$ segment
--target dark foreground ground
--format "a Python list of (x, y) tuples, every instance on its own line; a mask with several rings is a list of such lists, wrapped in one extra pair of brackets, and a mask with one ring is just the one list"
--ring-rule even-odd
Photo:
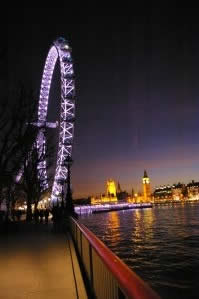
[(47, 224), (41, 223), (37, 224), (20, 222), (10, 224), (1, 231), (0, 236), (0, 299), (40, 299), (71, 298), (87, 298), (74, 247), (72, 242), (68, 233), (59, 233), (53, 231), (52, 223)]

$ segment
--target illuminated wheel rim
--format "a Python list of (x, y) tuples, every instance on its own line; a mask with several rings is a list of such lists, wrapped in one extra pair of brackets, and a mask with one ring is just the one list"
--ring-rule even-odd
[[(37, 144), (38, 152), (45, 151), (45, 133), (46, 127), (56, 128), (57, 123), (47, 123), (47, 116), (49, 96), (50, 89), (56, 62), (59, 61), (60, 66), (61, 88), (61, 94), (60, 105), (61, 103), (59, 126), (59, 140), (54, 179), (52, 187), (51, 200), (54, 201), (60, 199), (62, 192), (63, 185), (67, 178), (68, 172), (67, 161), (72, 155), (72, 148), (74, 133), (75, 109), (75, 89), (73, 65), (71, 54), (71, 49), (66, 40), (62, 38), (58, 38), (51, 47), (49, 51), (46, 59), (41, 83), (38, 113), (38, 120), (37, 124), (40, 128), (37, 138)], [(38, 167), (42, 183), (43, 190), (48, 188), (46, 164), (45, 160), (39, 162)]]

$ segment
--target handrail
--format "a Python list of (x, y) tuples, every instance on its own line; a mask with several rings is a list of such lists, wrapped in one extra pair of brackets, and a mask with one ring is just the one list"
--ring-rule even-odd
[(95, 250), (109, 270), (113, 275), (118, 282), (120, 287), (128, 298), (141, 299), (160, 299), (160, 297), (140, 278), (122, 261), (101, 241), (88, 229), (82, 224), (81, 224), (73, 218), (72, 219), (87, 239), (91, 245)]

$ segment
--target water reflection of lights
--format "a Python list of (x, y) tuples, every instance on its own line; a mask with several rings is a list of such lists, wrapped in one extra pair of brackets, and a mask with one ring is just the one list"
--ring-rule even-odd
[(147, 209), (145, 210), (135, 210), (133, 214), (134, 228), (134, 229), (132, 232), (132, 239), (134, 243), (138, 243), (139, 245), (138, 247), (136, 244), (136, 248), (139, 249), (146, 246), (146, 240), (148, 243), (148, 241), (153, 239), (153, 223), (155, 219), (155, 215), (152, 209)]
[(114, 229), (120, 227), (120, 220), (117, 212), (116, 211), (114, 212), (109, 213), (108, 217), (110, 226)]
[(108, 226), (105, 233), (106, 234), (111, 246), (117, 246), (117, 245), (121, 240), (120, 223), (120, 219), (117, 211), (113, 211), (108, 214)]
[(142, 235), (141, 235), (143, 232), (141, 219), (141, 215), (139, 210), (135, 210), (133, 214), (132, 214), (134, 219), (133, 219), (135, 222), (134, 230), (132, 232), (132, 238), (133, 242), (138, 243), (142, 239)]

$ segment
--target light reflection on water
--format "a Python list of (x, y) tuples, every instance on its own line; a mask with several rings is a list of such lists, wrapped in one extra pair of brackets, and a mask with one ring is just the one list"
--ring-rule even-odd
[(85, 215), (81, 217), (81, 221), (88, 227), (116, 254), (131, 268), (146, 281), (160, 294), (162, 298), (199, 298), (199, 292), (197, 289), (197, 284), (199, 280), (199, 204), (195, 203), (182, 204), (163, 206), (158, 206), (153, 208), (117, 211), (106, 213), (95, 214), (87, 216)]

